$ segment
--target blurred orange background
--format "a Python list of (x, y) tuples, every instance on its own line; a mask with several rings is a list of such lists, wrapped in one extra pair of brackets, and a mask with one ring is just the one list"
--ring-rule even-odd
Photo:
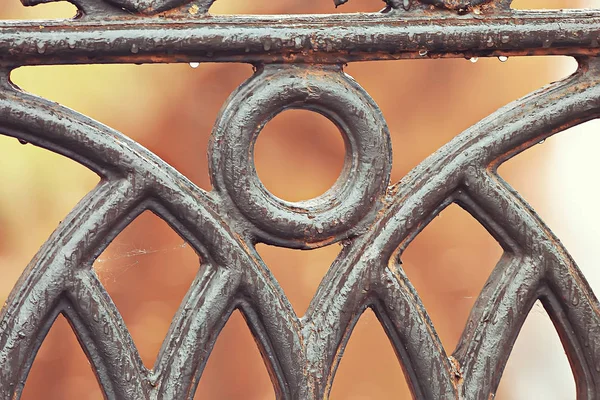
[[(23, 89), (61, 103), (117, 129), (150, 149), (201, 187), (210, 190), (206, 152), (208, 138), (219, 109), (231, 92), (253, 73), (250, 66), (239, 64), (203, 64), (196, 68), (181, 64), (163, 65), (106, 65), (21, 68), (13, 72), (12, 80)], [(394, 160), (392, 178), (394, 182), (455, 135), (503, 105), (547, 83), (560, 79), (575, 71), (575, 61), (565, 57), (519, 57), (502, 63), (495, 59), (480, 59), (476, 64), (463, 59), (354, 63), (345, 68), (379, 103), (392, 133)], [(146, 366), (151, 368), (173, 317), (200, 264), (192, 249), (160, 219), (147, 211), (126, 228), (98, 259), (94, 267), (123, 316)], [(70, 210), (98, 181), (98, 177), (76, 162), (0, 135), (0, 296), (4, 301), (29, 259)], [(592, 122), (551, 139), (508, 162), (499, 172), (531, 203), (572, 252), (597, 292), (600, 288), (600, 273), (593, 270), (600, 217), (594, 209), (598, 190), (588, 184), (600, 140), (591, 135), (597, 125)], [(499, 246), (473, 218), (456, 206), (450, 206), (417, 237), (403, 256), (403, 265), (418, 291), (449, 354), (455, 348), (473, 302), (502, 252)], [(336, 180), (343, 163), (343, 141), (331, 121), (308, 111), (286, 111), (270, 122), (260, 135), (256, 149), (256, 164), (261, 179), (269, 190), (285, 200), (307, 199), (323, 193)], [(574, 382), (562, 346), (543, 308), (537, 304), (530, 314), (509, 361), (496, 399), (575, 399)], [(336, 400), (375, 400), (411, 398), (401, 368), (376, 317), (369, 311), (360, 319), (338, 369), (330, 398)], [(274, 399), (274, 393), (259, 352), (241, 315), (236, 312), (221, 333), (198, 388), (196, 399)], [(89, 364), (66, 320), (59, 316), (39, 352), (25, 386), (23, 399), (101, 399), (102, 395)], [(304, 313), (326, 270), (341, 249), (337, 244), (309, 252), (259, 245), (258, 249), (300, 316)], [(211, 12), (225, 14), (365, 12), (383, 8), (378, 0), (354, 0), (335, 10), (331, 0), (218, 0)], [(18, 0), (3, 0), (0, 5), (0, 19), (67, 18), (74, 14), (74, 7), (64, 2), (25, 9)], [(515, 0), (514, 8), (548, 8), (594, 6), (594, 2)]]

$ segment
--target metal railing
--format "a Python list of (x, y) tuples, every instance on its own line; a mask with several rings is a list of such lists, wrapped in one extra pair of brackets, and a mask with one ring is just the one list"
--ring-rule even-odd
[[(525, 201), (496, 174), (499, 164), (551, 135), (600, 115), (600, 11), (580, 10), (537, 12), (511, 10), (509, 0), (389, 0), (381, 13), (341, 15), (212, 16), (207, 13), (214, 0), (70, 0), (80, 9), (77, 18), (67, 21), (0, 21), (0, 125), (2, 133), (67, 156), (102, 176), (99, 185), (80, 202), (37, 253), (14, 288), (0, 316), (0, 397), (18, 399), (39, 346), (59, 313), (68, 318), (92, 364), (105, 396), (111, 399), (191, 399), (215, 341), (232, 311), (239, 309), (246, 318), (268, 368), (278, 399), (326, 399), (337, 366), (355, 323), (366, 308), (372, 308), (382, 324), (402, 364), (415, 399), (487, 399), (493, 397), (514, 341), (532, 305), (540, 299), (556, 326), (575, 375), (578, 399), (600, 399), (600, 304), (566, 250)], [(228, 98), (214, 126), (208, 153), (213, 190), (205, 192), (139, 144), (97, 122), (64, 107), (21, 91), (10, 82), (10, 71), (20, 66), (53, 64), (196, 62), (252, 62), (257, 71)], [(354, 80), (343, 72), (343, 65), (352, 61), (448, 57), (498, 57), (559, 54), (578, 57), (579, 69), (575, 74), (529, 95), (497, 111), (450, 141), (395, 185), (389, 186), (391, 163), (390, 134), (378, 106)], [(117, 309), (91, 267), (96, 258), (131, 220), (147, 209), (159, 215), (195, 248), (204, 265), (177, 312), (153, 370), (145, 368)], [(413, 238), (445, 207), (455, 202), (480, 221), (505, 251), (475, 303), (458, 346), (452, 355), (446, 354), (419, 297), (401, 267), (401, 254)], [(262, 127), (276, 114), (291, 107), (322, 113), (340, 128), (346, 144), (345, 168), (336, 184), (325, 194), (310, 201), (291, 203), (275, 198), (258, 180), (251, 151)], [(295, 248), (314, 248), (337, 242), (345, 246), (322, 282), (305, 316), (299, 319), (253, 246), (259, 243)], [(22, 0), (26, 6), (53, 0)]]

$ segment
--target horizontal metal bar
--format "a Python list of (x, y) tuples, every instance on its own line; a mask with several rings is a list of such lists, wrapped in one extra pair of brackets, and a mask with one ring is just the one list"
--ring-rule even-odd
[(173, 19), (129, 17), (110, 20), (4, 21), (0, 21), (0, 65), (7, 66), (46, 64), (186, 62), (236, 62), (267, 63), (278, 62), (343, 63), (365, 60), (382, 60), (407, 58), (470, 57), (529, 55), (564, 55), (579, 56), (600, 54), (600, 10), (552, 10), (543, 12), (519, 11), (489, 15), (461, 15), (445, 12), (411, 14), (395, 11), (390, 13), (280, 16), (206, 16), (194, 19)]

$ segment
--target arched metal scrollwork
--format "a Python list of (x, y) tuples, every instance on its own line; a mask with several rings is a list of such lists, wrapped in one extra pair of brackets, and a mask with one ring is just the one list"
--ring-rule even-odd
[[(346, 16), (209, 16), (210, 0), (72, 0), (81, 13), (70, 21), (0, 21), (0, 132), (71, 158), (99, 174), (102, 179), (58, 227), (28, 265), (0, 314), (0, 398), (19, 398), (35, 355), (58, 313), (68, 317), (95, 370), (105, 396), (110, 399), (192, 399), (208, 357), (221, 329), (234, 310), (241, 309), (258, 343), (279, 399), (327, 399), (341, 354), (361, 313), (371, 307), (384, 327), (405, 371), (415, 399), (488, 399), (495, 392), (516, 336), (534, 302), (541, 299), (558, 329), (576, 377), (578, 399), (600, 399), (600, 304), (566, 250), (525, 201), (500, 178), (495, 170), (502, 162), (553, 134), (600, 115), (600, 11), (534, 12), (510, 10), (510, 1), (389, 0), (387, 12)], [(208, 150), (213, 191), (205, 192), (148, 150), (123, 135), (72, 110), (20, 90), (10, 82), (10, 70), (26, 65), (132, 62), (249, 62), (257, 71), (228, 98), (216, 121)], [(456, 57), (558, 54), (578, 57), (579, 70), (573, 75), (511, 103), (460, 134), (419, 165), (402, 181), (389, 187), (392, 157), (388, 128), (376, 103), (343, 69), (344, 63), (361, 60), (417, 58), (426, 57)], [(92, 269), (92, 263), (125, 226), (146, 209), (162, 217), (200, 253), (203, 265), (176, 315), (153, 369), (145, 368), (115, 305)], [(456, 202), (481, 222), (503, 247), (504, 254), (475, 303), (457, 349), (450, 355), (445, 351), (419, 297), (399, 262), (407, 245), (443, 208)], [(334, 187), (322, 197), (294, 204), (276, 198), (257, 180), (252, 149), (262, 127), (278, 113), (293, 107), (319, 112), (337, 125), (345, 140), (346, 154), (344, 170)], [(342, 241), (343, 249), (323, 280), (305, 316), (299, 318), (254, 247), (259, 242), (294, 248), (313, 248)], [(22, 0), (27, 6), (52, 0)]]

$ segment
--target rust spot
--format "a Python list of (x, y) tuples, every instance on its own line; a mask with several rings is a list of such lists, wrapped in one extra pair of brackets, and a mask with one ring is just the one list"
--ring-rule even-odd
[(200, 11), (200, 7), (199, 9), (198, 5), (194, 4), (189, 8), (188, 13), (193, 16), (197, 15)]

